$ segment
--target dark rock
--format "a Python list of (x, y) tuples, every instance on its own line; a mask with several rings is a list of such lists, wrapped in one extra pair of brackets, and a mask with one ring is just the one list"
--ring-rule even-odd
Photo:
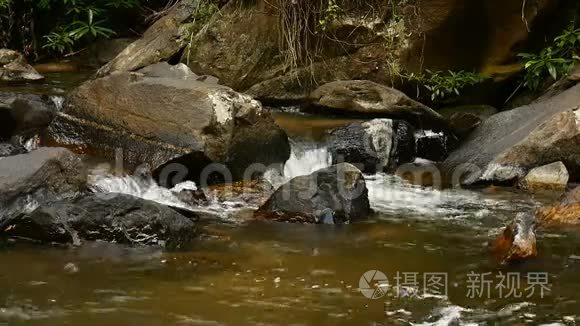
[(112, 60), (98, 70), (97, 76), (104, 76), (116, 71), (133, 71), (149, 65), (168, 60), (183, 49), (187, 45), (191, 39), (190, 31), (187, 25), (193, 19), (192, 13), (198, 12), (196, 8), (200, 5), (200, 1), (196, 0), (182, 0), (170, 9), (166, 15), (157, 21), (137, 40), (128, 46)]
[(12, 83), (16, 82), (39, 81), (45, 78), (37, 72), (34, 68), (27, 63), (23, 55), (15, 51), (6, 49), (0, 49), (0, 82)]
[(310, 175), (296, 177), (275, 191), (271, 198), (256, 212), (255, 217), (271, 220), (290, 222), (315, 223), (347, 223), (365, 219), (371, 212), (368, 196), (368, 192), (363, 175), (356, 167), (347, 163), (341, 163), (315, 172)]
[(443, 171), (456, 182), (460, 181), (463, 185), (471, 185), (477, 183), (511, 183), (525, 176), (530, 169), (558, 161), (562, 161), (568, 169), (572, 179), (580, 178), (580, 141), (578, 124), (580, 112), (576, 109), (580, 100), (580, 85), (577, 85), (559, 94), (551, 97), (545, 97), (530, 105), (497, 114), (491, 117), (480, 125), (466, 140), (442, 165)]
[(576, 225), (580, 224), (580, 187), (576, 187), (563, 195), (558, 202), (551, 205), (540, 208), (536, 213), (536, 217), (540, 226), (563, 225)]
[(352, 80), (348, 81), (337, 81), (328, 83), (321, 86), (311, 93), (309, 97), (312, 105), (320, 110), (326, 110), (332, 112), (338, 112), (355, 115), (378, 117), (382, 116), (406, 120), (416, 125), (423, 126), (432, 126), (441, 127), (445, 125), (444, 120), (439, 114), (426, 106), (409, 98), (403, 93), (397, 90), (370, 81), (362, 80)]
[(448, 156), (453, 144), (449, 136), (442, 132), (435, 133), (429, 130), (418, 131), (415, 135), (417, 148), (417, 157), (437, 162), (442, 161)]
[(114, 39), (104, 39), (91, 43), (81, 57), (81, 61), (91, 67), (98, 68), (114, 59), (124, 50), (137, 40), (130, 38), (116, 38)]
[(475, 128), (490, 117), (498, 112), (498, 110), (492, 106), (482, 105), (473, 105), (469, 106), (462, 106), (440, 110), (439, 113), (447, 119), (450, 128), (454, 134), (460, 137), (465, 137), (471, 133)]
[[(262, 108), (260, 103), (227, 87), (183, 79), (148, 77), (138, 73), (115, 73), (108, 76), (86, 82), (70, 94), (65, 104), (64, 112), (59, 113), (49, 128), (49, 135), (59, 144), (78, 146), (87, 146), (97, 154), (106, 157), (115, 158), (116, 149), (122, 149), (125, 163), (131, 168), (147, 162), (162, 185), (171, 187), (187, 178), (201, 185), (208, 181), (201, 173), (210, 163), (218, 163), (223, 165), (214, 165), (218, 173), (210, 175), (210, 183), (229, 181), (228, 172), (232, 173), (231, 181), (242, 180), (247, 168), (256, 163), (265, 165), (282, 164), (289, 158), (290, 148), (287, 136), (274, 122), (269, 112)], [(175, 175), (181, 175), (181, 180), (167, 181)]]
[(85, 184), (85, 173), (80, 158), (66, 149), (60, 148), (42, 148), (30, 153), (7, 157), (0, 159), (0, 218), (9, 214), (11, 210), (21, 208), (31, 202), (36, 202), (40, 203), (61, 197), (73, 195), (82, 190)]
[(344, 127), (340, 127), (331, 131), (328, 141), (328, 147), (333, 160), (333, 164), (345, 162), (353, 164), (360, 168), (363, 172), (371, 174), (378, 172), (391, 170), (401, 164), (412, 161), (415, 156), (415, 145), (411, 126), (403, 122), (386, 119), (375, 119), (367, 122), (356, 122)]
[(45, 243), (72, 243), (80, 246), (81, 240), (92, 241), (98, 240), (133, 245), (153, 245), (172, 248), (180, 248), (192, 242), (196, 235), (196, 227), (193, 221), (181, 215), (171, 208), (153, 202), (123, 194), (94, 194), (71, 200), (64, 200), (40, 206), (30, 214), (22, 215), (9, 219), (2, 224), (2, 231), (9, 237), (27, 238)]
[(22, 94), (6, 92), (0, 92), (0, 139), (7, 139), (16, 134), (29, 134), (41, 131), (48, 126), (56, 114), (57, 108), (53, 101), (47, 96), (32, 94)]
[(503, 232), (499, 235), (492, 245), (492, 252), (498, 262), (505, 264), (520, 262), (538, 256), (536, 244), (536, 219), (533, 213), (519, 213), (513, 223), (505, 228)]
[(270, 197), (274, 191), (273, 186), (267, 181), (263, 179), (257, 179), (259, 180), (246, 181), (242, 181), (230, 184), (213, 185), (204, 190), (208, 199), (213, 201), (222, 202), (238, 203), (247, 207), (251, 207), (260, 208)]

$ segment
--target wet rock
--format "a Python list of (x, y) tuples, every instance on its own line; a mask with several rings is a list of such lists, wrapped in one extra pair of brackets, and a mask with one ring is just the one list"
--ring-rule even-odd
[(360, 167), (363, 172), (371, 174), (389, 169), (392, 165), (397, 164), (404, 163), (405, 159), (414, 156), (414, 152), (409, 156), (407, 152), (411, 149), (404, 146), (407, 143), (415, 144), (413, 140), (407, 142), (400, 138), (402, 136), (413, 137), (412, 133), (402, 133), (396, 141), (395, 140), (398, 122), (388, 119), (375, 119), (367, 122), (357, 122), (344, 127), (337, 128), (331, 131), (328, 143), (328, 147), (333, 160), (333, 164), (344, 162), (350, 163)]
[[(256, 163), (265, 165), (282, 164), (289, 158), (290, 148), (287, 136), (274, 122), (269, 112), (262, 108), (260, 103), (227, 87), (189, 80), (170, 78), (147, 77), (142, 74), (122, 72), (86, 82), (71, 93), (65, 104), (64, 112), (59, 113), (49, 128), (49, 135), (59, 144), (87, 146), (103, 157), (115, 158), (117, 151), (122, 150), (125, 163), (131, 168), (146, 163), (151, 166), (162, 185), (170, 187), (186, 179), (193, 180), (199, 185), (222, 182), (229, 179), (236, 181), (243, 179), (247, 168)], [(212, 163), (218, 163), (222, 165), (213, 165), (215, 174), (208, 173), (207, 179), (201, 172)]]
[(309, 175), (296, 177), (276, 190), (267, 202), (254, 215), (259, 218), (286, 222), (336, 224), (353, 222), (365, 219), (371, 212), (368, 196), (368, 192), (363, 175), (355, 166), (347, 163), (341, 163), (315, 172)]
[(321, 86), (311, 93), (309, 97), (312, 105), (320, 110), (357, 115), (370, 116), (384, 116), (402, 119), (417, 125), (436, 126), (442, 127), (444, 124), (443, 118), (436, 112), (424, 105), (411, 99), (401, 92), (397, 90), (370, 81), (360, 80), (352, 80), (348, 81), (337, 81), (328, 83)]
[(99, 69), (97, 76), (104, 76), (116, 71), (133, 71), (143, 67), (163, 61), (167, 61), (185, 47), (191, 39), (191, 36), (187, 25), (192, 18), (192, 13), (197, 12), (197, 8), (200, 2), (197, 0), (181, 0), (169, 10), (167, 14), (153, 24), (142, 36), (142, 37), (129, 45), (111, 61)]
[(12, 144), (8, 143), (0, 143), (0, 157), (12, 156), (15, 155), (22, 154), (26, 153), (26, 149), (22, 147), (16, 146)]
[(537, 209), (536, 216), (538, 221), (542, 226), (559, 225), (575, 225), (580, 224), (580, 187), (576, 187), (563, 195), (557, 203)]
[(98, 240), (133, 245), (152, 245), (173, 248), (180, 248), (191, 243), (196, 235), (196, 226), (194, 221), (181, 215), (171, 208), (153, 202), (123, 194), (94, 194), (71, 200), (63, 200), (42, 205), (31, 213), (14, 217), (9, 219), (3, 223), (2, 228), (6, 236), (31, 239), (45, 243), (71, 243), (79, 246), (82, 241), (94, 241)]
[(242, 181), (230, 184), (213, 185), (204, 190), (207, 196), (211, 201), (237, 203), (249, 207), (260, 208), (270, 197), (274, 191), (272, 184), (262, 178), (258, 180), (246, 181)]
[(417, 149), (417, 157), (433, 161), (442, 161), (448, 156), (453, 144), (452, 137), (449, 136), (442, 132), (434, 132), (430, 130), (422, 130), (415, 133)]
[(492, 245), (492, 252), (498, 262), (505, 264), (513, 263), (523, 261), (537, 256), (536, 239), (536, 219), (533, 213), (519, 213), (513, 223), (505, 228), (503, 232), (499, 235)]
[(45, 78), (37, 72), (34, 68), (27, 63), (23, 55), (15, 51), (7, 49), (0, 49), (0, 82), (12, 83), (16, 82), (39, 81)]
[(557, 95), (543, 98), (533, 104), (497, 114), (491, 117), (479, 126), (466, 140), (442, 165), (443, 170), (447, 175), (456, 177), (462, 174), (461, 183), (465, 185), (470, 185), (478, 183), (512, 183), (526, 176), (530, 169), (558, 161), (562, 161), (568, 169), (572, 179), (580, 178), (580, 141), (578, 124), (580, 112), (576, 107), (580, 101), (580, 85), (577, 85)]
[(7, 139), (17, 134), (32, 134), (44, 130), (50, 123), (56, 114), (57, 108), (53, 101), (49, 97), (35, 94), (22, 94), (7, 92), (0, 92), (0, 139)]
[(474, 105), (470, 106), (462, 106), (451, 108), (447, 108), (438, 112), (447, 119), (450, 128), (454, 134), (460, 137), (465, 137), (471, 133), (474, 129), (491, 116), (497, 113), (497, 109), (491, 106), (483, 105)]
[(166, 62), (161, 62), (146, 67), (139, 70), (137, 72), (141, 73), (148, 77), (174, 78), (181, 79), (195, 80), (206, 83), (215, 85), (219, 84), (219, 80), (212, 76), (199, 76), (192, 72), (188, 66), (182, 63), (171, 65)]
[(556, 162), (547, 165), (532, 169), (520, 183), (520, 187), (529, 191), (548, 190), (564, 190), (568, 183), (569, 175), (565, 165), (561, 162)]
[(7, 214), (13, 208), (21, 208), (32, 202), (40, 203), (64, 196), (69, 196), (75, 194), (84, 188), (85, 180), (85, 173), (80, 158), (68, 150), (61, 148), (41, 148), (30, 153), (7, 157), (0, 159), (0, 218)]

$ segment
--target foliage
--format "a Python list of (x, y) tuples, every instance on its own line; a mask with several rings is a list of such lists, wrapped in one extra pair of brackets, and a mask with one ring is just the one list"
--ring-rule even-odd
[(0, 10), (7, 9), (11, 2), (11, 0), (0, 0)]
[(429, 91), (430, 95), (432, 101), (439, 101), (447, 98), (451, 96), (459, 96), (465, 87), (476, 85), (489, 78), (479, 74), (463, 71), (454, 72), (454, 71), (443, 72), (439, 71), (434, 72), (426, 69), (425, 73), (417, 74), (412, 73), (402, 76), (409, 80), (416, 82)]
[(570, 72), (574, 65), (580, 58), (577, 53), (580, 46), (580, 29), (576, 28), (573, 23), (563, 33), (555, 38), (552, 45), (543, 49), (539, 54), (521, 53), (518, 55), (523, 61), (525, 73), (524, 76), (524, 85), (530, 89), (537, 90), (545, 79), (549, 77), (556, 81)]
[(318, 20), (318, 29), (323, 32), (327, 30), (330, 25), (335, 21), (339, 19), (342, 10), (337, 3), (337, 0), (328, 0), (327, 4), (323, 9), (321, 14)]

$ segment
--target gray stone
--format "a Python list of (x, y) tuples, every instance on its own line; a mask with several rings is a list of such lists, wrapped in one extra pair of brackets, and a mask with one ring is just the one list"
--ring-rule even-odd
[(580, 129), (578, 124), (580, 112), (576, 109), (580, 101), (580, 84), (551, 97), (544, 97), (536, 102), (526, 106), (494, 115), (484, 122), (466, 139), (464, 143), (443, 162), (442, 168), (446, 175), (455, 179), (461, 179), (461, 184), (468, 185), (480, 182), (499, 183), (513, 182), (524, 177), (530, 169), (561, 160), (566, 166), (572, 178), (580, 177)]
[(133, 245), (152, 245), (173, 248), (180, 248), (191, 243), (196, 235), (196, 227), (195, 222), (170, 208), (154, 202), (122, 194), (92, 194), (75, 199), (62, 200), (42, 205), (29, 214), (19, 215), (8, 219), (1, 224), (0, 235), (11, 237), (26, 238), (46, 243), (71, 243), (79, 246), (82, 241), (94, 241), (98, 240)]
[[(124, 160), (128, 167), (135, 167), (144, 163), (149, 164), (159, 178), (168, 179), (170, 174), (165, 168), (171, 169), (174, 163), (179, 163), (187, 168), (187, 178), (199, 182), (204, 168), (213, 162), (223, 164), (231, 171), (234, 182), (243, 178), (246, 168), (255, 163), (266, 165), (282, 164), (289, 158), (290, 148), (287, 136), (274, 122), (269, 112), (262, 108), (260, 103), (227, 87), (183, 79), (148, 77), (138, 73), (118, 72), (105, 77), (89, 81), (79, 87), (68, 96), (63, 112), (59, 113), (49, 128), (49, 134), (57, 143), (76, 146), (88, 146), (98, 155), (114, 159), (118, 148), (122, 150)], [(214, 180), (220, 182), (229, 180)]]
[(535, 191), (544, 189), (549, 190), (564, 190), (568, 183), (570, 177), (565, 165), (561, 162), (555, 162), (550, 164), (535, 168), (530, 171), (523, 180), (520, 181), (520, 186), (524, 189), (531, 191)]
[(341, 163), (315, 172), (309, 175), (296, 177), (276, 190), (270, 198), (256, 213), (256, 217), (279, 221), (305, 223), (347, 223), (365, 219), (371, 212), (365, 180), (360, 170), (348, 163)]
[(401, 92), (395, 89), (369, 81), (363, 80), (349, 80), (347, 81), (337, 81), (328, 83), (321, 86), (311, 93), (309, 97), (311, 104), (319, 110), (346, 114), (376, 117), (387, 117), (407, 120), (413, 124), (427, 127), (432, 126), (441, 127), (445, 125), (444, 119), (436, 112), (424, 105), (411, 99)]
[(27, 63), (23, 55), (15, 51), (7, 49), (0, 49), (0, 82), (22, 82), (43, 80), (45, 78), (37, 72), (34, 68)]

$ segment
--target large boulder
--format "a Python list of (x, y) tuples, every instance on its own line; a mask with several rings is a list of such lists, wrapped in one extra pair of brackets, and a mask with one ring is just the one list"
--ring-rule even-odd
[(38, 81), (45, 78), (37, 72), (34, 68), (27, 63), (23, 55), (15, 51), (7, 49), (0, 49), (0, 82), (17, 82)]
[(97, 75), (102, 76), (117, 71), (133, 71), (146, 66), (162, 61), (168, 60), (183, 49), (191, 39), (191, 23), (195, 18), (191, 15), (196, 12), (200, 2), (199, 0), (181, 0), (169, 10), (167, 14), (153, 24), (140, 38), (129, 45), (112, 60), (98, 70)]
[[(561, 6), (566, 0), (540, 0), (522, 7), (522, 0), (464, 0), (410, 1), (392, 6), (385, 1), (342, 2), (340, 18), (330, 21), (324, 16), (325, 8), (317, 8), (318, 2), (294, 2), (258, 0), (253, 2), (231, 1), (193, 39), (193, 45), (187, 48), (182, 59), (196, 73), (214, 75), (235, 89), (247, 91), (261, 100), (304, 100), (317, 85), (336, 80), (366, 79), (385, 84), (397, 83), (401, 72), (410, 71), (417, 72), (422, 69), (441, 70), (474, 70), (486, 72), (497, 70), (497, 66), (514, 61), (517, 50), (528, 43), (532, 31), (543, 39), (545, 28), (539, 23), (553, 19), (568, 21)], [(324, 28), (320, 26), (321, 19), (325, 23)]]
[[(360, 168), (362, 172), (370, 174), (390, 170), (400, 164), (410, 162), (415, 156), (415, 146), (414, 137), (412, 132), (406, 132), (407, 129), (412, 128), (403, 121), (392, 120), (388, 119), (376, 119), (366, 122), (356, 122), (344, 127), (340, 127), (331, 131), (328, 140), (328, 148), (334, 164), (345, 162), (353, 164)], [(402, 139), (402, 137), (407, 137), (411, 139)]]
[(172, 248), (179, 248), (191, 243), (196, 235), (196, 225), (193, 221), (170, 208), (157, 203), (123, 194), (93, 194), (74, 199), (63, 200), (43, 205), (28, 214), (19, 215), (2, 222), (0, 230), (5, 236), (31, 239), (45, 243), (71, 243), (79, 246), (82, 240), (93, 241), (97, 240), (134, 245), (153, 245)]
[(580, 132), (578, 103), (580, 103), (580, 84), (551, 97), (545, 97), (530, 105), (497, 114), (485, 121), (467, 138), (465, 142), (444, 161), (442, 165), (443, 171), (456, 182), (460, 182), (465, 185), (471, 185), (477, 183), (511, 183), (526, 176), (530, 169), (554, 162), (561, 161), (565, 164), (573, 180), (580, 176)]
[(12, 210), (17, 210), (26, 206), (31, 203), (39, 203), (57, 198), (75, 195), (85, 187), (85, 172), (80, 158), (68, 150), (61, 148), (41, 148), (30, 153), (7, 157), (0, 159), (0, 219), (4, 216), (9, 215)]
[(333, 224), (347, 223), (365, 219), (371, 212), (365, 180), (360, 170), (348, 163), (341, 163), (315, 172), (309, 175), (296, 177), (276, 190), (270, 198), (256, 213), (256, 217), (280, 221), (306, 223), (329, 223)]
[(222, 166), (214, 166), (223, 176), (219, 181), (241, 180), (247, 168), (256, 163), (267, 165), (283, 163), (289, 158), (290, 148), (287, 136), (274, 122), (269, 112), (263, 109), (260, 103), (227, 87), (187, 79), (151, 77), (138, 73), (118, 72), (102, 78), (86, 82), (71, 93), (67, 98), (63, 112), (59, 113), (49, 128), (49, 134), (57, 143), (72, 146), (88, 147), (98, 155), (115, 159), (117, 151), (122, 150), (125, 163), (131, 168), (145, 163), (149, 164), (159, 178), (167, 177), (176, 172), (188, 174), (182, 176), (200, 183), (202, 171), (212, 163), (224, 164), (230, 171), (224, 171)]
[(444, 120), (439, 114), (428, 107), (411, 99), (403, 93), (395, 89), (366, 80), (351, 80), (349, 81), (337, 81), (328, 83), (321, 86), (311, 93), (309, 97), (312, 106), (318, 109), (347, 114), (369, 116), (382, 116), (403, 119), (417, 125), (436, 126), (440, 127), (444, 125)]

